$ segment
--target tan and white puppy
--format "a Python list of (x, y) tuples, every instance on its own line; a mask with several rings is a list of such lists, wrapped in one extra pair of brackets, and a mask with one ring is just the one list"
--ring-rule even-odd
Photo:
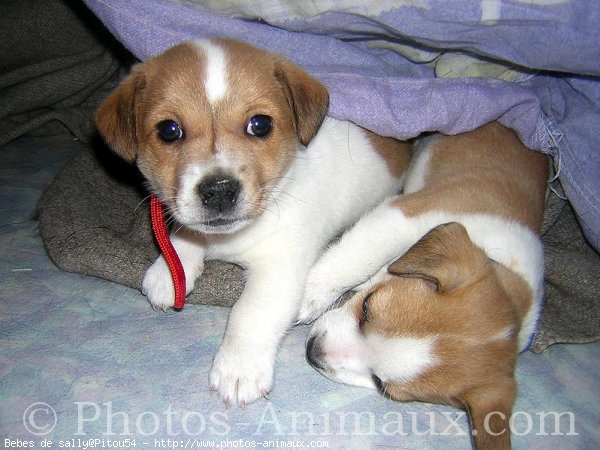
[(513, 132), (495, 122), (471, 132), (452, 137), (437, 135), (420, 140), (407, 175), (405, 195), (385, 202), (362, 219), (319, 259), (309, 274), (305, 300), (300, 317), (303, 322), (318, 316), (345, 291), (363, 283), (358, 293), (342, 307), (325, 313), (313, 326), (307, 339), (307, 358), (316, 369), (333, 380), (376, 389), (390, 398), (401, 401), (416, 400), (454, 405), (465, 408), (470, 414), (477, 448), (510, 448), (509, 420), (516, 390), (513, 370), (518, 352), (526, 348), (535, 330), (542, 299), (543, 255), (539, 235), (542, 219), (548, 170), (545, 156), (524, 147)]
[[(369, 209), (401, 189), (404, 171), (408, 165), (410, 146), (395, 140), (379, 137), (348, 122), (326, 117), (329, 95), (322, 84), (285, 58), (236, 41), (218, 39), (183, 43), (133, 68), (132, 72), (98, 109), (96, 119), (99, 131), (114, 151), (130, 162), (136, 161), (151, 189), (165, 203), (177, 224), (171, 237), (186, 272), (188, 294), (203, 271), (204, 260), (219, 259), (236, 263), (248, 269), (245, 290), (231, 311), (225, 335), (210, 374), (210, 385), (228, 403), (246, 404), (268, 394), (272, 386), (276, 351), (283, 336), (298, 314), (308, 271), (327, 242)], [(148, 270), (143, 281), (143, 291), (153, 306), (165, 309), (174, 305), (173, 283), (166, 262), (161, 256)]]

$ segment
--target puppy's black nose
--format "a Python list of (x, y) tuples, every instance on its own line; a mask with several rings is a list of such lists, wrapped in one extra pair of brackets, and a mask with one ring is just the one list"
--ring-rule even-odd
[(317, 369), (325, 369), (324, 365), (320, 358), (323, 356), (322, 350), (316, 339), (316, 336), (312, 336), (308, 341), (306, 345), (306, 357), (310, 365)]
[(239, 181), (235, 179), (225, 176), (212, 176), (205, 179), (198, 185), (197, 190), (203, 204), (206, 208), (220, 212), (224, 212), (230, 209), (235, 205), (241, 189)]

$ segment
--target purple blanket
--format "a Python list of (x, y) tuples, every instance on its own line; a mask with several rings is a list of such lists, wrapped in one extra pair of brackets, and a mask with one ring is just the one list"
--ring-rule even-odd
[(576, 210), (586, 237), (600, 251), (600, 153), (598, 136), (600, 119), (600, 3), (596, 0), (403, 0), (384, 2), (333, 0), (318, 2), (210, 0), (85, 0), (88, 5), (121, 42), (142, 60), (182, 40), (214, 36), (232, 37), (284, 54), (323, 81), (331, 93), (331, 116), (351, 120), (380, 134), (402, 138), (413, 137), (425, 131), (440, 131), (449, 135), (470, 130), (496, 119), (517, 131), (524, 144), (553, 155), (560, 185)]

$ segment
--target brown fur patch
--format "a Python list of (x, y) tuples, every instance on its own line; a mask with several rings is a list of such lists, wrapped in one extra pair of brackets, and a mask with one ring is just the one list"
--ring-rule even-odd
[(426, 189), (404, 196), (395, 204), (408, 216), (416, 216), (432, 210), (441, 210), (457, 213), (486, 213), (515, 220), (520, 223), (539, 233), (541, 228), (548, 170), (547, 157), (539, 152), (527, 149), (519, 140), (514, 132), (497, 123), (491, 123), (474, 131), (454, 136), (440, 136), (436, 139), (429, 165), (429, 174), (426, 178)]
[(409, 164), (411, 153), (411, 146), (408, 142), (402, 141), (389, 137), (384, 137), (365, 130), (369, 140), (375, 149), (385, 160), (391, 174), (395, 177), (400, 177), (406, 170)]

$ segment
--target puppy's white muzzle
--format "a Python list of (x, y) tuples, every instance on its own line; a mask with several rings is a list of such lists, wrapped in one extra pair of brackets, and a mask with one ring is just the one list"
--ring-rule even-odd
[(198, 167), (192, 167), (185, 172), (181, 179), (179, 192), (175, 201), (176, 205), (175, 216), (179, 222), (196, 231), (209, 234), (226, 233), (234, 233), (247, 225), (249, 221), (249, 212), (245, 206), (249, 203), (245, 198), (244, 184), (237, 178), (221, 170), (203, 170)]
[(369, 366), (369, 353), (366, 343), (360, 333), (356, 320), (347, 308), (342, 307), (328, 312), (315, 322), (307, 338), (306, 355), (309, 364), (326, 377), (337, 382), (368, 388), (376, 389)]

